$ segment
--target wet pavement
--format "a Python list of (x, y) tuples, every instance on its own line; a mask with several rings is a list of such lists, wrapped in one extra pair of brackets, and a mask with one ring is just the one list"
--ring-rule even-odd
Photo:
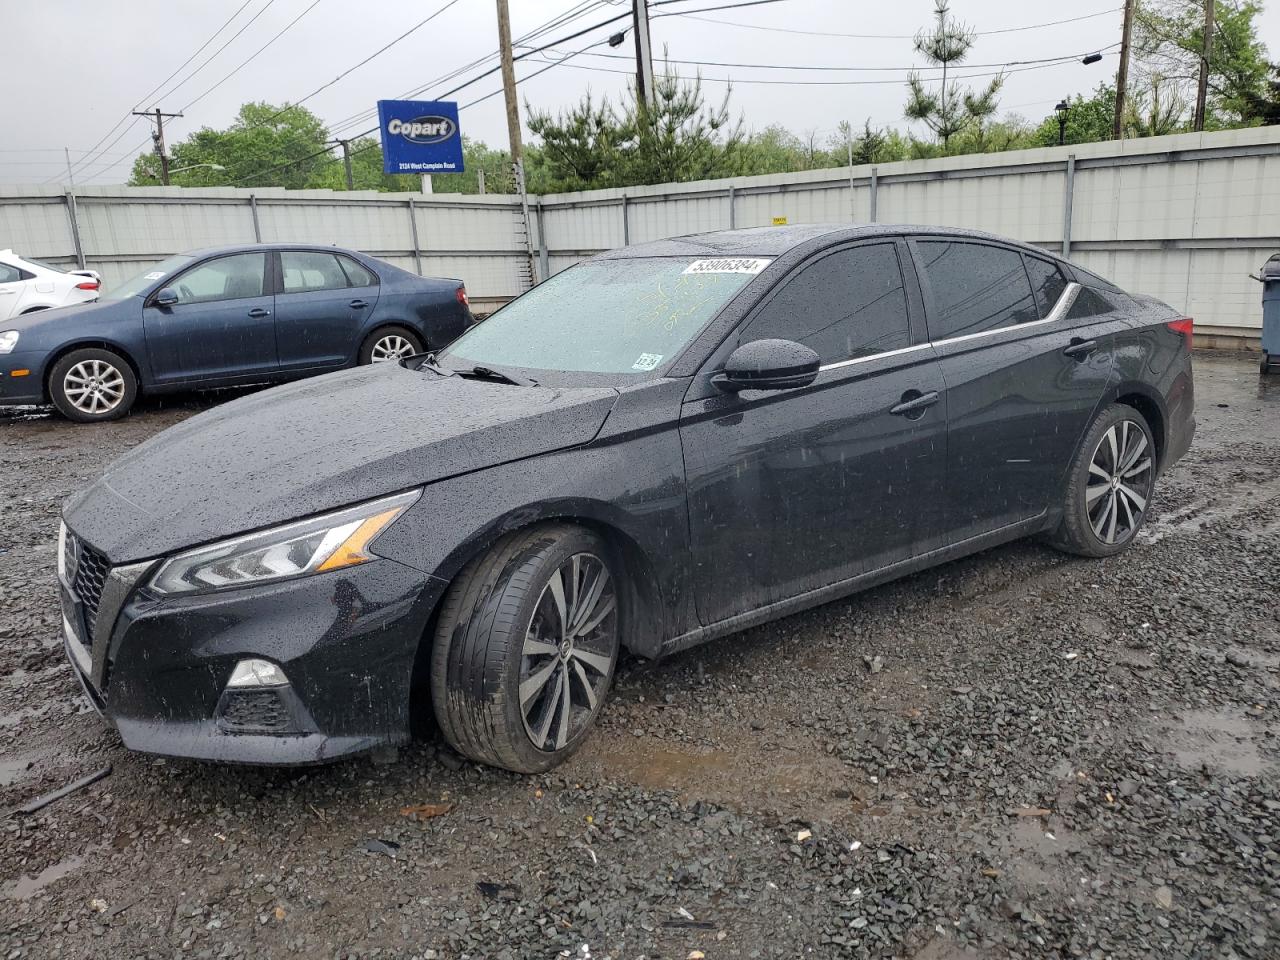
[[(1280, 378), (1261, 386), (1254, 361), (1204, 354), (1196, 365), (1199, 427), (1193, 452), (1161, 480), (1149, 525), (1130, 552), (1103, 562), (1064, 557), (1032, 542), (1007, 546), (658, 662), (625, 664), (598, 734), (565, 768), (533, 779), (475, 767), (429, 740), (386, 756), (291, 772), (225, 768), (128, 754), (89, 710), (60, 654), (53, 566), (59, 503), (121, 452), (222, 397), (146, 403), (125, 422), (78, 427), (37, 410), (0, 413), (0, 957), (675, 957), (1046, 957), (1280, 957)], [(110, 763), (113, 775), (26, 818), (12, 808)], [(400, 808), (443, 800), (451, 812), (415, 820)]]

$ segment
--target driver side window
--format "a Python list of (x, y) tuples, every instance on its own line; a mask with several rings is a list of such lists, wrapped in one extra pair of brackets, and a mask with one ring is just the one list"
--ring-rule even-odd
[(266, 258), (265, 253), (243, 253), (218, 258), (204, 263), (179, 276), (171, 286), (177, 294), (179, 304), (199, 303), (260, 297), (263, 293)]

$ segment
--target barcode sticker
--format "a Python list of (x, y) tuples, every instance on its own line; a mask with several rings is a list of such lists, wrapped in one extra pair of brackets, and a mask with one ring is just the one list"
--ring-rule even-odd
[(691, 263), (682, 273), (686, 274), (759, 274), (772, 260), (763, 258), (719, 258), (697, 260)]

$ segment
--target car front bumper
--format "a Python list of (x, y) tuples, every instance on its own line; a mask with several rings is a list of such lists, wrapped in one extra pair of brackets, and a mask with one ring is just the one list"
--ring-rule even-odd
[(9, 354), (0, 354), (0, 406), (9, 405), (18, 405), (41, 404), (45, 402), (42, 383), (42, 373), (45, 356), (39, 352), (18, 352)]
[[(446, 584), (386, 558), (338, 571), (268, 585), (197, 596), (160, 598), (145, 589), (155, 562), (110, 568), (97, 554), (95, 575), (80, 574), (85, 547), (60, 584), (65, 649), (87, 696), (131, 749), (161, 755), (236, 763), (291, 765), (319, 763), (382, 745), (404, 742), (410, 735), (411, 681), (430, 613)], [(280, 667), (289, 681), (284, 686), (228, 688), (234, 666), (245, 659), (265, 659)]]

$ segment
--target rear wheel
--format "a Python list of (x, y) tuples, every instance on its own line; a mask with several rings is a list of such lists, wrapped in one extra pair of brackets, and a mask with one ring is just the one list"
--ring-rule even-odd
[(359, 363), (364, 364), (397, 361), (423, 352), (424, 346), (420, 337), (412, 331), (404, 327), (396, 326), (388, 326), (376, 330), (367, 337), (360, 350)]
[(434, 640), (431, 671), (432, 706), (442, 733), (451, 746), (474, 760), (522, 773), (540, 773), (566, 760), (588, 736), (608, 692), (619, 652), (618, 585), (607, 544), (591, 531), (557, 523), (511, 534), (466, 567), (447, 593)]
[(117, 419), (126, 415), (136, 399), (137, 382), (131, 367), (118, 353), (98, 348), (84, 348), (72, 351), (59, 359), (50, 370), (47, 387), (52, 403), (66, 418), (79, 422), (93, 422)]
[(1062, 522), (1052, 541), (1059, 548), (1084, 556), (1105, 557), (1119, 553), (1130, 545), (1144, 521), (1154, 489), (1157, 466), (1154, 438), (1145, 418), (1133, 408), (1114, 403), (1101, 413), (1089, 429), (1071, 467)]

